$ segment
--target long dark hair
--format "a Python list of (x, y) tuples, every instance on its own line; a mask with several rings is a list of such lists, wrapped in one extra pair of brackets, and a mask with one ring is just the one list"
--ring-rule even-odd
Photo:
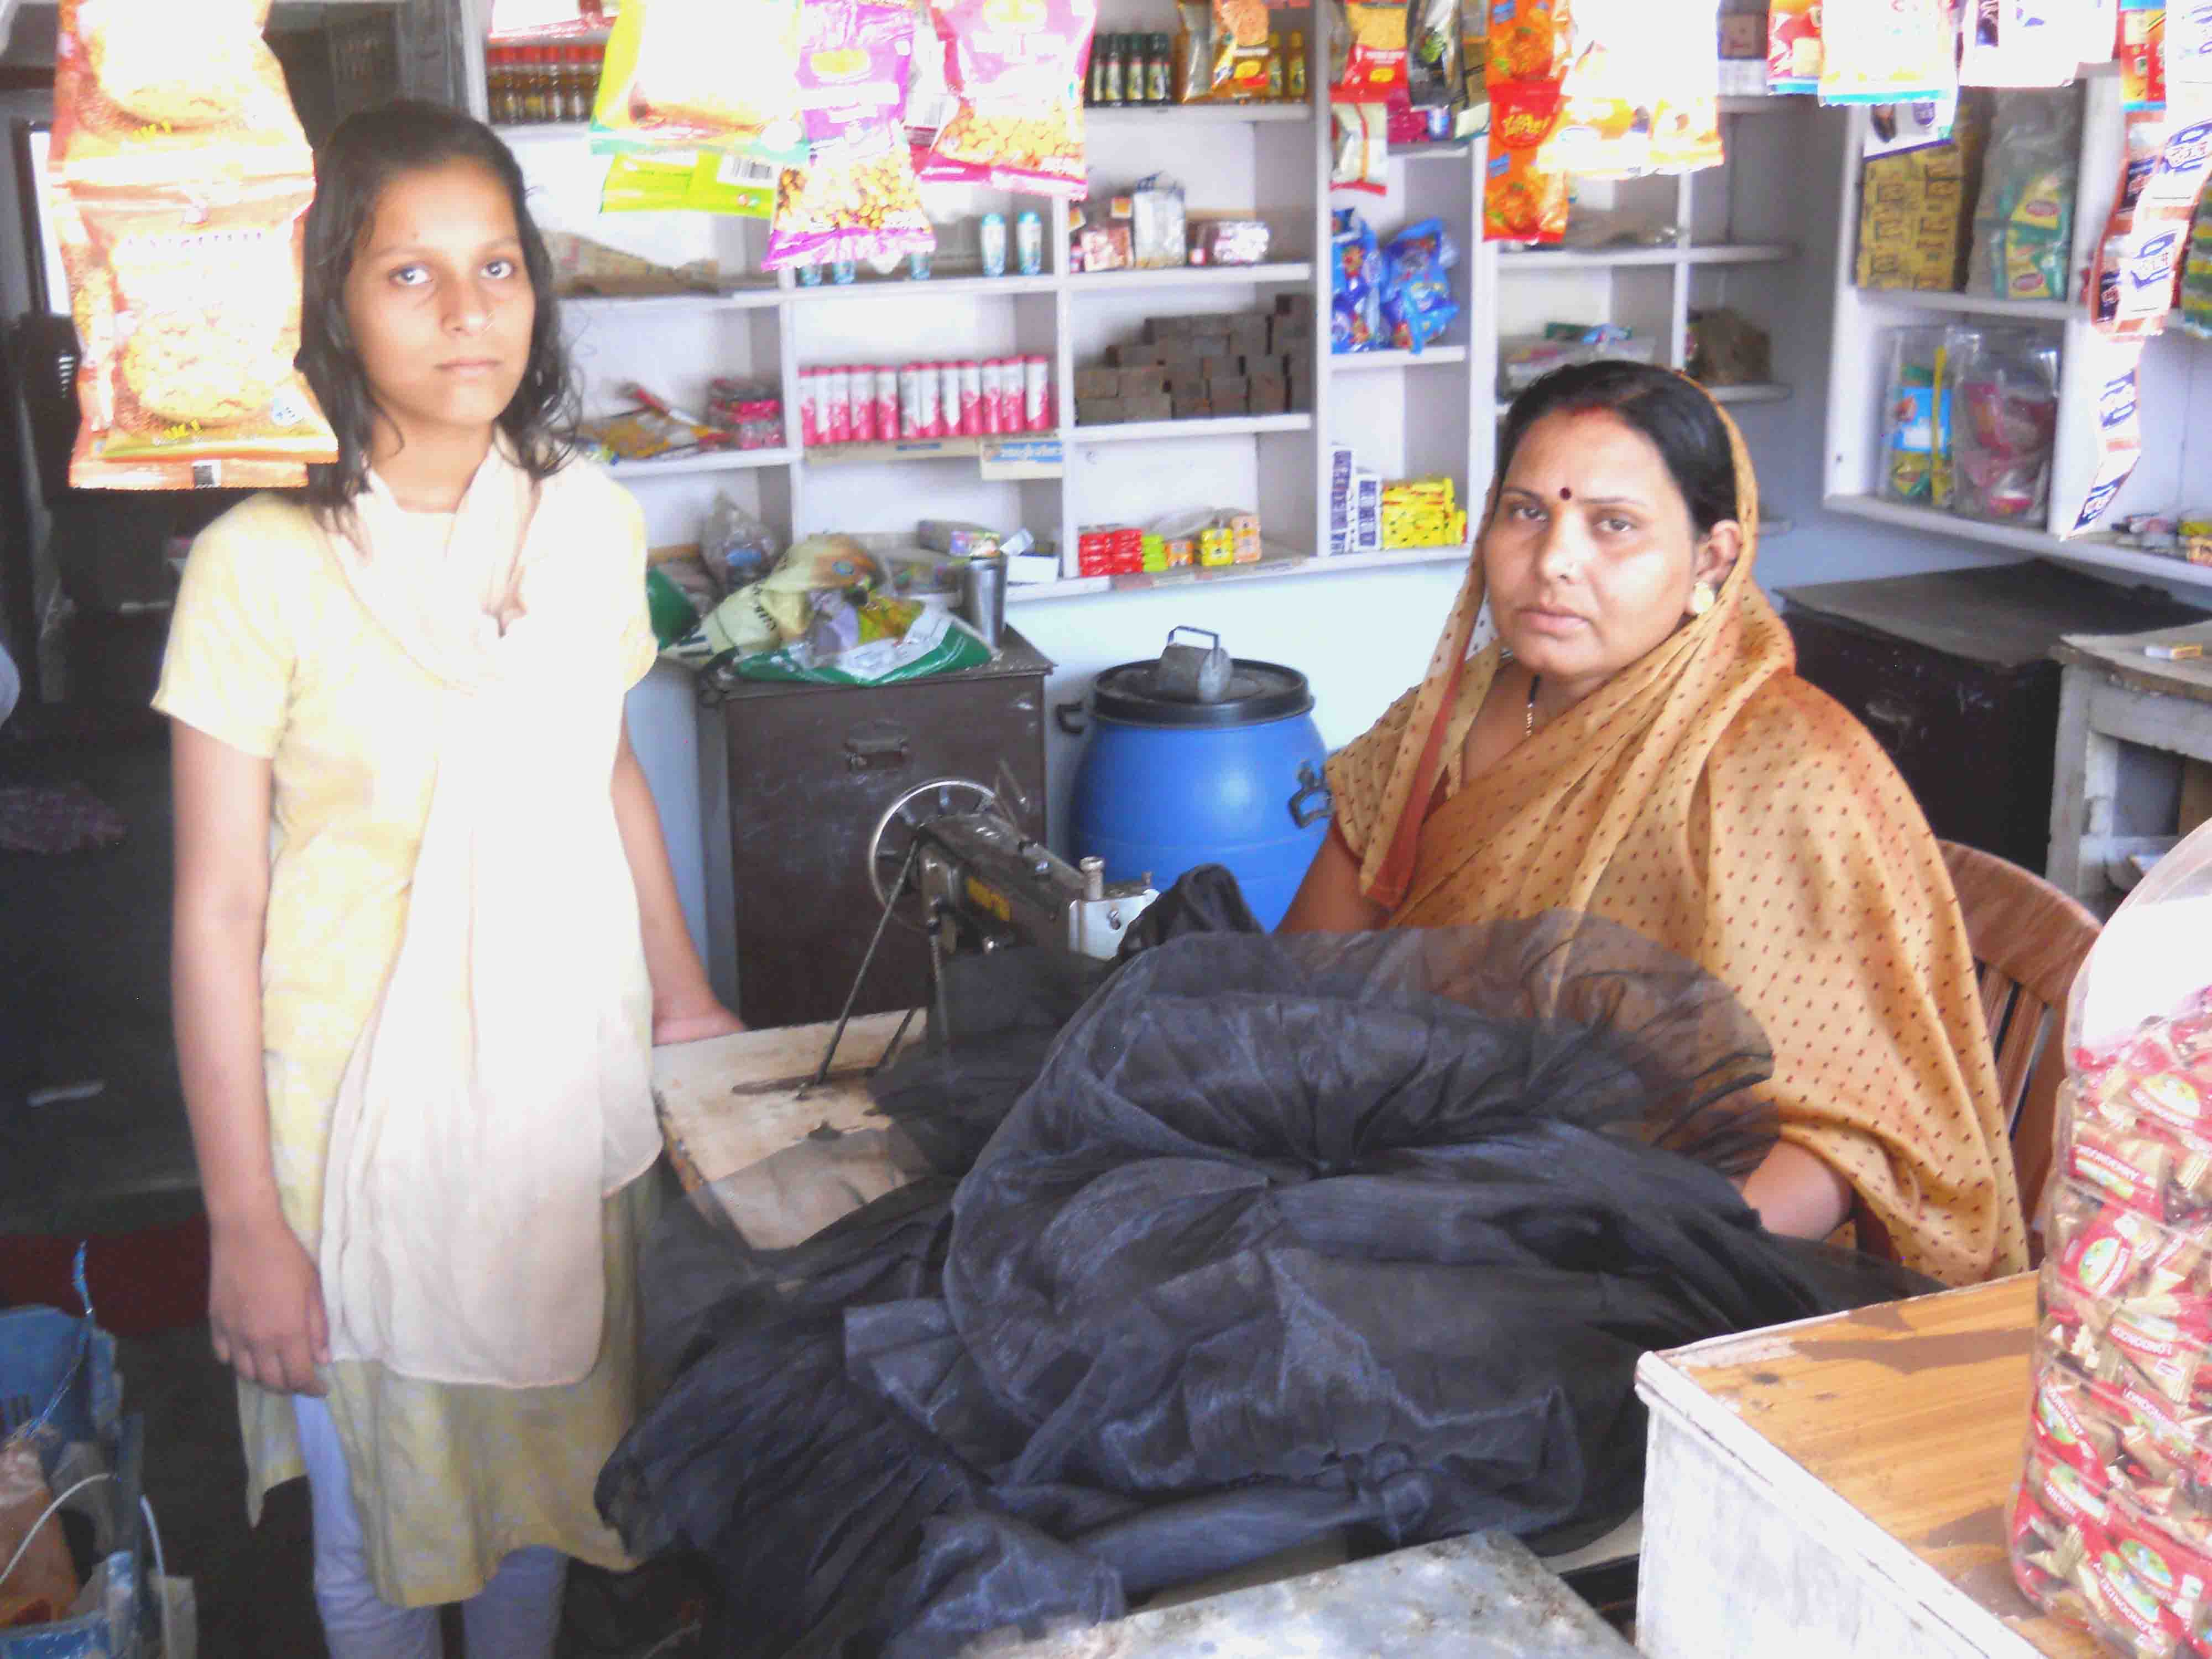
[(1656, 447), (1686, 502), (1695, 532), (1703, 537), (1718, 522), (1736, 519), (1739, 507), (1733, 449), (1726, 425), (1709, 396), (1680, 374), (1656, 367), (1620, 360), (1602, 360), (1556, 369), (1534, 382), (1514, 400), (1503, 426), (1496, 465), (1498, 477), (1504, 478), (1522, 439), (1537, 421), (1554, 413), (1612, 412)]
[(366, 488), (376, 404), (354, 346), (344, 307), (344, 286), (386, 186), (398, 176), (465, 160), (483, 166), (498, 179), (508, 196), (536, 307), (526, 371), (514, 397), (495, 421), (530, 476), (542, 479), (558, 471), (570, 455), (577, 401), (561, 336), (550, 255), (526, 204), (524, 179), (511, 151), (489, 127), (455, 109), (422, 100), (400, 99), (347, 118), (316, 155), (316, 193), (306, 222), (301, 348), (297, 361), (336, 433), (340, 448), (337, 464), (309, 467), (307, 500), (322, 515), (336, 514)]

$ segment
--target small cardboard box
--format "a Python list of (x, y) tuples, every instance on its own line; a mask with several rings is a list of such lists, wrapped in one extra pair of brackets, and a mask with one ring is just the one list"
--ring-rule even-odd
[(1121, 423), (1131, 418), (1127, 413), (1123, 402), (1118, 398), (1085, 398), (1079, 397), (1076, 402), (1076, 417), (1079, 425), (1100, 425)]
[(1194, 331), (1193, 325), (1197, 319), (1185, 316), (1164, 316), (1146, 319), (1143, 325), (1144, 337), (1148, 342), (1160, 342), (1172, 339), (1188, 337)]
[(1169, 373), (1158, 366), (1143, 368), (1124, 368), (1118, 370), (1117, 394), (1125, 400), (1133, 398), (1165, 394), (1169, 389)]
[(1106, 355), (1107, 363), (1118, 369), (1132, 368), (1160, 364), (1166, 360), (1164, 349), (1159, 343), (1124, 343), (1109, 347)]
[(1177, 394), (1171, 396), (1171, 419), (1211, 418), (1216, 412), (1211, 401), (1201, 394)]
[(1119, 394), (1119, 371), (1110, 368), (1077, 368), (1074, 372), (1074, 392), (1079, 400), (1112, 398)]
[(1275, 414), (1286, 412), (1288, 408), (1287, 379), (1278, 374), (1262, 374), (1249, 377), (1249, 412), (1255, 414)]
[(1123, 398), (1119, 400), (1122, 420), (1133, 422), (1170, 420), (1174, 417), (1171, 401), (1165, 391), (1158, 393)]

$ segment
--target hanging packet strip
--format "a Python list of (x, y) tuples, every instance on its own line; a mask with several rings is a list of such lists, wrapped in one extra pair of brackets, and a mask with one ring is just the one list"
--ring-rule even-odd
[(989, 184), (1002, 188), (1079, 198), (1087, 190), (1080, 79), (1097, 17), (1096, 0), (933, 0), (933, 15), (945, 47), (949, 84), (959, 100), (957, 112), (940, 131), (919, 172), (924, 179)]
[(611, 158), (602, 187), (600, 210), (604, 213), (682, 210), (767, 219), (775, 204), (779, 170), (748, 158), (715, 151), (657, 151), (618, 154)]
[(798, 76), (802, 22), (799, 0), (624, 0), (610, 35), (592, 123), (595, 149), (714, 147), (778, 167), (797, 166), (807, 157)]
[(1582, 177), (1616, 178), (1692, 171), (1721, 162), (1717, 58), (1701, 46), (1705, 4), (1671, 11), (1635, 0), (1578, 0), (1572, 17), (1573, 57), (1562, 82), (1561, 117), (1542, 156), (1544, 166)]
[(1387, 112), (1382, 105), (1334, 102), (1331, 106), (1332, 150), (1331, 189), (1382, 194), (1388, 193)]
[(1492, 136), (1485, 179), (1484, 238), (1553, 246), (1563, 240), (1569, 210), (1568, 175), (1543, 163), (1542, 149), (1560, 117), (1560, 96), (1555, 85), (1514, 82), (1492, 86)]
[(2080, 504), (2061, 503), (2067, 536), (2089, 530), (2109, 509), (2134, 469), (2142, 447), (2137, 389), (2142, 344), (2165, 326), (2179, 272), (2185, 263), (2194, 209), (2212, 173), (2212, 3), (2192, 0), (2163, 17), (2156, 67), (2164, 110), (2129, 116), (2128, 152), (2122, 186), (2090, 275), (2091, 319), (2104, 339), (2090, 349), (2099, 353), (2099, 460)]
[(1573, 19), (1567, 0), (1491, 0), (1485, 73), (1491, 88), (1510, 82), (1560, 83), (1572, 60)]
[(185, 488), (305, 482), (299, 467), (336, 460), (336, 441), (294, 362), (299, 343), (301, 233), (313, 188), (308, 179), (276, 178), (253, 181), (227, 199), (210, 202), (203, 192), (76, 191), (64, 250), (74, 290), (83, 289), (86, 359), (77, 375), (82, 422), (70, 475), (74, 487)]
[(1336, 58), (1329, 98), (1339, 102), (1355, 104), (1384, 104), (1405, 100), (1408, 90), (1408, 19), (1404, 0), (1334, 0)]
[(811, 147), (808, 164), (781, 173), (763, 268), (900, 258), (935, 250), (935, 237), (923, 208), (903, 124), (916, 21), (904, 5), (856, 3), (854, 0), (809, 0), (804, 16), (799, 83), (803, 119)]
[[(2054, 88), (2072, 83), (2081, 62), (2109, 58), (2114, 11), (2078, 0), (1966, 0), (1960, 38), (1960, 81), (1965, 85), (1996, 88)], [(2084, 13), (2105, 13), (2106, 44), (2098, 58), (2084, 58), (2084, 49), (2090, 42), (2091, 27)]]
[(203, 0), (184, 6), (169, 0), (64, 0), (58, 18), (54, 113), (49, 170), (58, 179), (105, 187), (159, 186), (283, 174), (312, 178), (313, 157), (288, 94), (282, 70), (262, 37), (268, 0)]
[(1818, 94), (1822, 104), (1888, 104), (1941, 98), (1959, 85), (1949, 0), (1860, 0), (1860, 3), (1829, 4), (1821, 10), (1821, 65)]
[(1817, 93), (1821, 82), (1823, 52), (1821, 12), (1819, 0), (1771, 0), (1768, 17), (1768, 91), (1771, 95), (1804, 95)]
[(2163, 109), (2165, 102), (2165, 64), (2164, 45), (2166, 10), (2164, 0), (2122, 0), (2116, 54), (2121, 68), (2123, 109), (2130, 113), (2154, 112)]

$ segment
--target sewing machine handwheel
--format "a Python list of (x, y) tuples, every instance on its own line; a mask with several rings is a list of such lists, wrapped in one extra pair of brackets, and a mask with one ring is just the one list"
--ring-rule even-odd
[(1005, 813), (999, 795), (987, 786), (960, 777), (945, 777), (918, 785), (895, 799), (878, 821), (866, 852), (870, 884), (879, 903), (890, 909), (901, 923), (918, 932), (926, 929), (926, 920), (909, 892), (892, 892), (913, 843), (915, 829), (934, 818), (986, 811)]

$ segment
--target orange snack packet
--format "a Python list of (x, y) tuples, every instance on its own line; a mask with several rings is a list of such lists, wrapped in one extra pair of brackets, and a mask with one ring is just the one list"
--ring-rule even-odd
[(1558, 124), (1562, 102), (1557, 86), (1542, 82), (1512, 82), (1492, 87), (1492, 150), (1485, 173), (1484, 239), (1555, 245), (1563, 239), (1568, 215), (1569, 184), (1566, 173), (1546, 164), (1541, 149)]

